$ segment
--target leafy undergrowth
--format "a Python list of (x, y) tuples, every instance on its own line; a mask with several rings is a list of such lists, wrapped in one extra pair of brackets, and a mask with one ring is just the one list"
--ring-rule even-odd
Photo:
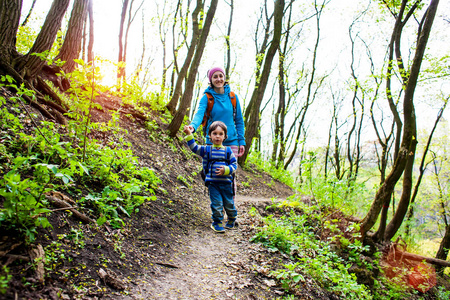
[[(16, 95), (2, 87), (1, 92), (0, 131), (0, 257), (2, 265), (0, 272), (0, 296), (10, 299), (95, 299), (106, 297), (120, 298), (128, 293), (128, 287), (134, 278), (143, 273), (152, 274), (156, 267), (191, 230), (209, 222), (207, 195), (198, 174), (199, 162), (188, 150), (181, 138), (172, 139), (165, 132), (168, 118), (148, 106), (136, 110), (134, 106), (123, 103), (123, 99), (107, 93), (99, 93), (94, 104), (80, 103), (72, 106), (78, 109), (67, 117), (68, 126), (60, 126), (46, 120), (35, 110)], [(273, 180), (266, 173), (255, 170), (241, 171), (238, 177), (239, 193), (269, 197), (279, 194), (292, 194), (292, 189)]]
[(347, 217), (338, 210), (331, 211), (318, 205), (311, 205), (312, 199), (298, 196), (292, 196), (285, 201), (273, 204), (264, 210), (254, 210), (249, 213), (255, 218), (254, 222), (259, 225), (251, 241), (259, 243), (270, 249), (275, 253), (280, 253), (284, 256), (285, 260), (281, 267), (271, 271), (270, 275), (279, 280), (283, 288), (289, 295), (286, 299), (302, 299), (305, 290), (311, 290), (311, 286), (316, 286), (331, 299), (448, 299), (450, 295), (448, 288), (448, 283), (441, 279), (439, 284), (430, 289), (426, 286), (421, 287), (428, 291), (423, 293), (416, 290), (400, 277), (388, 279), (384, 275), (384, 270), (380, 263), (381, 258), (380, 245), (376, 246), (363, 245), (361, 241), (358, 224), (354, 218)]

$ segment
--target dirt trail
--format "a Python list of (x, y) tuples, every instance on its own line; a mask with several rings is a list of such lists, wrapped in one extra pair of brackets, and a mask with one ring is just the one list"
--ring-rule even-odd
[(270, 199), (253, 198), (238, 196), (236, 202), (239, 213), (240, 226), (238, 230), (229, 230), (224, 234), (214, 233), (208, 226), (209, 220), (205, 220), (205, 226), (200, 228), (194, 228), (186, 239), (177, 246), (173, 255), (163, 262), (155, 262), (156, 273), (144, 274), (140, 277), (135, 279), (131, 285), (131, 293), (123, 299), (213, 299), (217, 300), (226, 299), (275, 299), (279, 294), (273, 290), (269, 291), (269, 287), (275, 285), (274, 281), (268, 278), (254, 275), (260, 270), (266, 259), (263, 254), (267, 251), (260, 246), (249, 242), (248, 230), (251, 225), (248, 221), (247, 212), (249, 208), (256, 203), (270, 202)]

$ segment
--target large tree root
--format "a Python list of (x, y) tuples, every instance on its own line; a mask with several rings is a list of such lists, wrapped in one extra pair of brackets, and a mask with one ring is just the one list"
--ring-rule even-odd
[(46, 195), (46, 199), (49, 200), (52, 205), (56, 207), (63, 208), (67, 208), (67, 210), (71, 211), (75, 217), (79, 219), (83, 222), (88, 224), (91, 223), (95, 223), (95, 220), (92, 219), (84, 214), (73, 208), (70, 204), (63, 200), (50, 195)]
[(450, 262), (444, 260), (428, 257), (423, 256), (411, 253), (401, 250), (395, 245), (394, 244), (395, 249), (393, 258), (398, 260), (405, 259), (421, 262), (425, 261), (428, 263), (445, 267), (450, 267)]
[[(51, 89), (45, 82), (45, 81), (38, 76), (35, 81), (36, 83), (36, 87), (33, 86), (32, 82), (25, 79), (8, 63), (0, 59), (0, 74), (7, 74), (14, 79), (14, 83), (8, 85), (8, 88), (14, 92), (18, 92), (18, 87), (23, 86), (27, 89), (35, 92), (37, 101), (26, 95), (21, 96), (32, 106), (38, 110), (46, 118), (57, 122), (61, 124), (67, 124), (67, 119), (62, 115), (68, 112), (66, 109), (62, 107), (62, 102), (59, 96), (51, 90)], [(49, 101), (45, 99), (44, 95), (47, 95), (56, 102)], [(50, 111), (42, 106), (41, 103), (53, 109)], [(42, 89), (42, 94), (39, 89), (40, 88)]]
[(41, 244), (39, 244), (29, 250), (29, 254), (31, 260), (35, 266), (36, 275), (38, 280), (41, 284), (43, 284), (45, 279), (45, 271), (44, 267), (45, 259), (45, 252)]

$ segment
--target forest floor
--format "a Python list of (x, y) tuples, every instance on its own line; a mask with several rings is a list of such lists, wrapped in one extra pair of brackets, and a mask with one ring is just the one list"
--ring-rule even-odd
[[(271, 214), (267, 207), (294, 194), (292, 189), (251, 165), (238, 169), (236, 202), (239, 226), (237, 230), (229, 230), (224, 234), (215, 233), (210, 227), (211, 221), (208, 193), (198, 173), (201, 163), (199, 158), (190, 154), (181, 134), (175, 139), (168, 137), (165, 129), (168, 125), (156, 112), (145, 121), (133, 115), (132, 108), (121, 105), (119, 99), (104, 95), (96, 99), (103, 108), (92, 110), (92, 121), (97, 122), (107, 122), (111, 117), (111, 113), (121, 111), (120, 126), (125, 130), (124, 139), (128, 142), (140, 166), (151, 168), (161, 180), (155, 192), (156, 199), (144, 203), (136, 214), (130, 216), (120, 215), (125, 223), (121, 229), (106, 225), (98, 226), (82, 224), (73, 214), (65, 210), (55, 210), (49, 218), (53, 228), (41, 229), (38, 239), (33, 245), (27, 245), (15, 237), (13, 233), (3, 231), (0, 236), (0, 259), (3, 265), (8, 267), (12, 276), (5, 295), (0, 295), (1, 299), (153, 299), (213, 299), (217, 300), (240, 299), (288, 299), (284, 291), (271, 273), (290, 261), (287, 256), (251, 242), (258, 226), (262, 225), (261, 217)], [(302, 296), (290, 299), (340, 299), (334, 294), (326, 291), (313, 281), (308, 279), (300, 286)], [(45, 281), (40, 283), (36, 278), (36, 271), (26, 259), (31, 249), (39, 246), (45, 250)], [(109, 132), (94, 132), (89, 136), (107, 145), (112, 136)], [(30, 132), (34, 127), (23, 113), (24, 132)], [(86, 195), (64, 195), (60, 197), (71, 197), (76, 201)], [(311, 200), (304, 196), (304, 201)]]
[(201, 225), (192, 229), (187, 236), (174, 246), (173, 251), (163, 262), (156, 266), (155, 272), (151, 274), (144, 274), (134, 280), (130, 294), (126, 299), (275, 299), (284, 294), (273, 279), (265, 276), (272, 267), (273, 263), (278, 263), (281, 259), (274, 256), (262, 246), (248, 241), (252, 234), (253, 218), (248, 213), (248, 208), (256, 206), (262, 208), (271, 203), (268, 198), (246, 197), (238, 196), (236, 201), (239, 212), (239, 226), (237, 230), (230, 230), (223, 234), (214, 233), (210, 227), (208, 218)]
[[(124, 137), (130, 144), (140, 166), (151, 168), (162, 181), (156, 191), (156, 200), (148, 202), (141, 206), (138, 213), (128, 218), (124, 215), (125, 226), (119, 230), (106, 225), (99, 227), (83, 224), (68, 211), (58, 210), (48, 218), (53, 228), (41, 230), (37, 241), (32, 245), (26, 245), (8, 232), (3, 232), (0, 241), (0, 249), (6, 253), (3, 263), (9, 267), (12, 278), (9, 282), (6, 294), (0, 296), (6, 299), (275, 299), (284, 293), (268, 275), (270, 265), (282, 261), (259, 245), (249, 242), (256, 221), (247, 213), (252, 206), (261, 211), (275, 199), (283, 199), (293, 194), (293, 190), (262, 172), (249, 168), (245, 170), (240, 167), (237, 173), (238, 191), (236, 202), (239, 213), (239, 229), (220, 234), (212, 232), (208, 194), (199, 175), (193, 176), (193, 172), (200, 169), (200, 160), (194, 156), (186, 157), (187, 148), (182, 139), (169, 139), (164, 129), (167, 125), (156, 116), (151, 122), (158, 125), (149, 127), (148, 123), (133, 117), (122, 107), (119, 99), (104, 95), (97, 99), (104, 109), (93, 109), (92, 122), (107, 122), (111, 117), (111, 113), (121, 108), (121, 127), (127, 131)], [(20, 260), (28, 255), (30, 248), (42, 246), (46, 253), (45, 283), (37, 282), (34, 268), (30, 268), (26, 260)], [(96, 132), (89, 137), (106, 143), (109, 138), (108, 133)], [(25, 133), (34, 129), (26, 115), (22, 114)], [(68, 194), (60, 197), (74, 197)], [(192, 178), (186, 181), (179, 178)]]

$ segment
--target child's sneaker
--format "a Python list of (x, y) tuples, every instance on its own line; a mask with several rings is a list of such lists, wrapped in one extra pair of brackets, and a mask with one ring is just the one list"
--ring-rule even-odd
[(237, 225), (236, 219), (228, 219), (227, 224), (226, 222), (225, 228), (230, 230), (237, 229), (238, 223)]
[(211, 227), (215, 232), (220, 233), (224, 233), (226, 228), (222, 227), (222, 223), (220, 222), (213, 222), (211, 226)]

